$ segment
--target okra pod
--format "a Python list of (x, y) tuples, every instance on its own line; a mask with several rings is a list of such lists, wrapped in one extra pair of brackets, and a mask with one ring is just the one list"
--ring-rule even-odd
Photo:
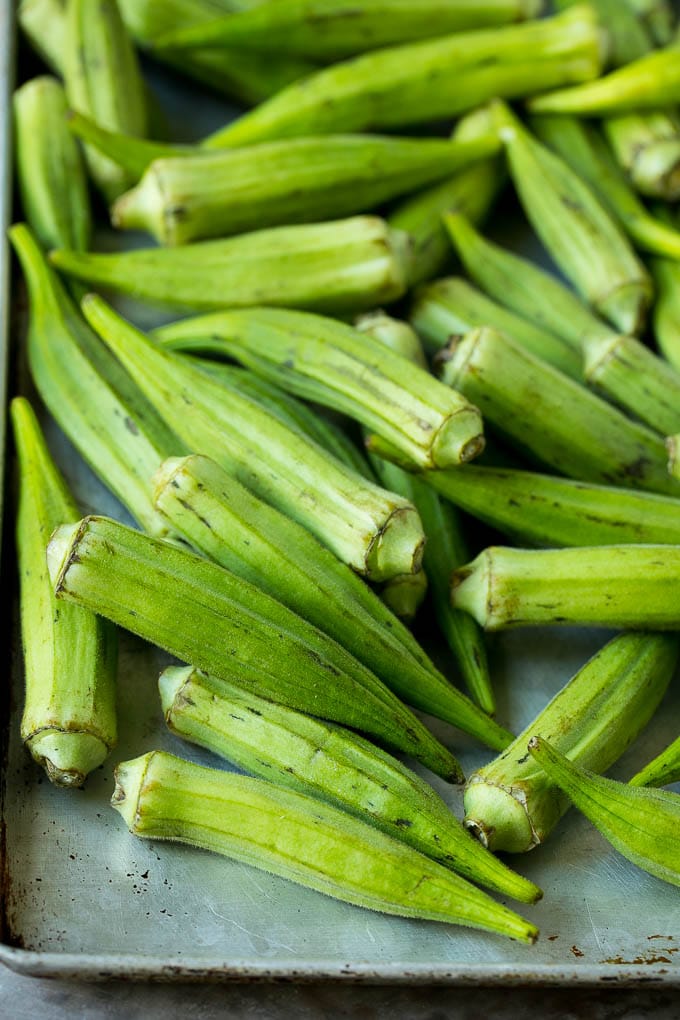
[(520, 25), (453, 34), (437, 39), (381, 49), (325, 68), (282, 90), (280, 93), (209, 137), (204, 144), (210, 148), (234, 147), (277, 138), (330, 134), (341, 132), (392, 129), (449, 118), (472, 109), (497, 96), (517, 98), (571, 82), (585, 82), (597, 76), (601, 65), (601, 38), (593, 9), (583, 6), (546, 20), (533, 21)]
[(377, 0), (357, 4), (356, 0), (279, 0), (275, 5), (267, 4), (186, 28), (172, 29), (158, 39), (155, 50), (190, 50), (206, 46), (224, 47), (275, 54), (284, 53), (326, 62), (334, 62), (371, 50), (473, 29), (500, 26), (535, 17), (541, 13), (543, 0), (424, 0), (415, 7), (409, 0)]
[(10, 228), (9, 236), (22, 265), (28, 288), (30, 305), (27, 344), (29, 366), (33, 380), (43, 401), (54, 418), (85, 460), (143, 528), (153, 532), (162, 526), (151, 502), (150, 478), (163, 460), (170, 456), (184, 454), (185, 446), (156, 412), (132, 379), (87, 325), (44, 256), (30, 230), (22, 224)]
[(651, 280), (623, 233), (601, 204), (589, 186), (562, 160), (537, 140), (502, 102), (496, 105), (498, 128), (506, 150), (512, 179), (527, 217), (554, 260), (579, 293), (600, 313), (624, 332), (636, 332), (643, 324), (652, 296)]
[[(652, 41), (645, 26), (625, 1), (615, 0), (590, 0), (607, 34), (608, 42), (607, 65), (613, 67), (624, 65), (636, 59), (652, 47)], [(556, 0), (556, 9), (561, 11), (575, 6), (580, 0)]]
[(165, 719), (172, 732), (210, 750), (256, 776), (327, 801), (373, 825), (469, 879), (525, 902), (534, 902), (542, 895), (535, 885), (510, 870), (466, 834), (461, 824), (431, 787), (400, 762), (352, 732), (296, 712), (245, 692), (237, 681), (229, 683), (191, 668), (170, 667), (160, 676), (159, 685)]
[(428, 370), (427, 362), (418, 336), (408, 323), (394, 318), (381, 311), (367, 313), (355, 320), (354, 326), (358, 331), (369, 335), (424, 370)]
[(677, 660), (677, 639), (669, 635), (631, 633), (615, 637), (584, 665), (502, 755), (470, 776), (465, 791), (465, 824), (484, 845), (495, 851), (526, 852), (545, 841), (568, 807), (568, 800), (527, 752), (527, 743), (533, 735), (544, 737), (574, 762), (595, 771), (605, 772), (644, 728), (656, 709), (671, 679)]
[(52, 459), (33, 410), (25, 398), (16, 397), (11, 404), (11, 416), (19, 465), (19, 494), (16, 537), (20, 578), (21, 625), (25, 667), (25, 699), (21, 723), (21, 736), (35, 761), (43, 765), (50, 780), (60, 787), (81, 786), (89, 772), (101, 765), (116, 742), (116, 680), (117, 642), (114, 628), (88, 611), (74, 605), (56, 605), (45, 558), (45, 550), (52, 531), (61, 524), (79, 520), (79, 514), (67, 487)]
[[(64, 81), (70, 104), (77, 110), (93, 118), (105, 127), (144, 137), (148, 127), (146, 91), (135, 51), (115, 0), (70, 0), (67, 7), (64, 46)], [(87, 146), (85, 151), (90, 173), (107, 201), (111, 202), (134, 183), (119, 167)]]
[(410, 320), (428, 350), (434, 353), (449, 343), (452, 337), (485, 326), (493, 327), (511, 338), (528, 351), (573, 378), (580, 380), (582, 375), (582, 357), (570, 342), (547, 330), (543, 329), (492, 300), (464, 279), (455, 276), (434, 281), (421, 287), (416, 291), (410, 311)]
[(423, 565), (432, 589), (432, 605), (438, 625), (452, 653), (467, 688), (476, 704), (487, 713), (495, 712), (495, 700), (490, 678), (484, 637), (480, 627), (468, 614), (456, 611), (451, 607), (450, 588), (450, 576), (453, 569), (469, 559), (469, 552), (454, 508), (442, 502), (437, 493), (416, 476), (406, 473), (396, 465), (374, 458), (372, 462), (380, 479), (384, 485), (410, 499), (417, 508), (422, 521), (427, 539)]
[(78, 251), (88, 249), (91, 233), (91, 219), (87, 180), (79, 145), (66, 126), (67, 103), (63, 88), (57, 80), (47, 75), (31, 79), (14, 93), (13, 104), (17, 176), (24, 213), (36, 237), (45, 248), (62, 247)]
[(487, 630), (541, 624), (597, 626), (633, 629), (680, 630), (680, 545), (612, 545), (608, 546), (532, 550), (492, 547), (452, 574), (452, 606), (469, 612)]
[(644, 195), (675, 202), (680, 196), (680, 120), (672, 107), (667, 110), (646, 110), (640, 113), (633, 113), (607, 117), (603, 122), (603, 130), (618, 162), (626, 172), (637, 191)]
[[(578, 297), (553, 275), (529, 260), (496, 244), (485, 237), (463, 215), (451, 214), (446, 219), (446, 228), (464, 267), (474, 282), (493, 299), (545, 332), (554, 334), (572, 347), (580, 362), (583, 348), (591, 338), (610, 337), (615, 334), (610, 327), (592, 313)], [(510, 327), (502, 331), (521, 341)], [(536, 353), (540, 350), (536, 341)]]
[(598, 485), (511, 468), (484, 467), (473, 464), (461, 469), (427, 474), (425, 479), (438, 493), (461, 509), (514, 539), (518, 544), (550, 547), (629, 544), (659, 544), (680, 545), (680, 500), (647, 492)]
[(69, 111), (67, 118), (68, 129), (82, 141), (116, 164), (134, 180), (138, 180), (154, 160), (166, 158), (179, 158), (196, 155), (197, 150), (196, 146), (155, 141), (137, 137), (118, 131), (109, 130), (96, 121), (76, 111)]
[(680, 886), (680, 856), (678, 852), (677, 835), (680, 822), (680, 796), (671, 792), (635, 787), (596, 775), (585, 769), (577, 767), (543, 739), (535, 737), (529, 741), (528, 748), (535, 761), (576, 807), (582, 812), (617, 851), (644, 871), (670, 884)]
[(422, 568), (414, 573), (398, 575), (390, 579), (380, 586), (379, 597), (388, 609), (399, 619), (408, 625), (413, 622), (427, 594), (428, 588), (428, 576)]
[(497, 429), (508, 442), (564, 475), (583, 481), (646, 489), (670, 495), (680, 495), (680, 486), (668, 476), (666, 451), (661, 437), (644, 426), (630, 420), (623, 413), (497, 331), (485, 328), (473, 331), (440, 352), (439, 370), (442, 380), (448, 381), (478, 407), (486, 420)]
[(167, 461), (156, 477), (154, 504), (174, 530), (199, 551), (268, 594), (336, 640), (406, 702), (465, 730), (491, 746), (505, 745), (509, 734), (488, 720), (438, 672), (406, 628), (396, 620), (373, 591), (302, 527), (255, 497), (206, 457), (195, 456)]
[(529, 100), (529, 109), (537, 113), (569, 113), (581, 116), (601, 116), (617, 114), (675, 104), (680, 100), (680, 73), (677, 43), (655, 50), (624, 66), (616, 69), (597, 80), (554, 91)]
[(435, 278), (446, 265), (450, 255), (450, 246), (444, 226), (441, 220), (442, 213), (451, 209), (462, 211), (473, 222), (478, 223), (485, 219), (503, 183), (503, 174), (496, 160), (488, 159), (474, 163), (460, 171), (451, 178), (428, 188), (405, 200), (392, 210), (388, 218), (389, 226), (407, 232), (411, 243), (411, 257), (409, 271), (409, 282), (412, 286)]
[(586, 352), (584, 374), (588, 384), (599, 390), (608, 398), (631, 413), (638, 419), (662, 435), (668, 435), (680, 431), (680, 372), (634, 337), (621, 335), (591, 345)]
[(312, 72), (316, 65), (311, 62), (279, 52), (263, 54), (248, 52), (243, 48), (230, 49), (203, 47), (180, 53), (155, 50), (155, 41), (169, 31), (213, 21), (226, 13), (232, 14), (254, 5), (223, 0), (118, 0), (122, 17), (135, 43), (143, 50), (154, 50), (154, 56), (182, 75), (190, 77), (217, 92), (250, 105), (259, 103), (294, 81)]
[(405, 294), (410, 257), (407, 234), (388, 227), (384, 220), (372, 215), (334, 222), (266, 229), (232, 238), (201, 242), (176, 249), (150, 248), (110, 254), (83, 254), (68, 250), (51, 252), (50, 261), (61, 271), (80, 280), (102, 285), (155, 303), (185, 307), (196, 312), (262, 304), (341, 313), (357, 311), (392, 302)]
[(643, 251), (680, 260), (680, 232), (652, 215), (625, 179), (623, 172), (616, 164), (605, 142), (596, 128), (571, 116), (543, 115), (532, 119), (532, 126), (540, 140), (558, 155), (585, 181), (590, 185), (599, 199), (626, 232), (636, 247)]
[(350, 415), (391, 444), (408, 461), (421, 468), (436, 469), (471, 460), (481, 452), (484, 444), (480, 414), (468, 401), (401, 356), (387, 350), (384, 344), (338, 321), (312, 314), (285, 309), (254, 308), (224, 312), (183, 320), (156, 331), (155, 336), (172, 349), (197, 351), (214, 356), (233, 358), (296, 395)]
[(680, 781), (680, 738), (678, 738), (634, 776), (630, 781), (630, 785), (659, 787)]
[(264, 592), (216, 564), (162, 540), (155, 539), (107, 518), (91, 517), (56, 530), (48, 547), (48, 564), (56, 597), (83, 606), (157, 645), (179, 658), (219, 677), (238, 675), (240, 681), (262, 697), (359, 729), (415, 757), (442, 776), (455, 781), (461, 773), (451, 754), (436, 740), (416, 717), (368, 670), (336, 642)]
[(656, 288), (657, 297), (653, 310), (653, 332), (659, 350), (676, 371), (680, 371), (680, 264), (666, 259), (653, 259), (651, 265)]
[(672, 6), (669, 0), (624, 0), (625, 4), (632, 10), (647, 28), (658, 45), (666, 45), (672, 38), (675, 20)]
[(261, 780), (198, 766), (157, 750), (118, 766), (112, 804), (135, 835), (153, 839), (169, 839), (208, 849), (355, 905), (396, 915), (443, 921), (490, 930), (531, 943), (538, 937), (535, 927), (438, 863), (337, 808)]
[(158, 412), (175, 429), (187, 448), (210, 456), (256, 495), (308, 528), (325, 546), (360, 573), (377, 580), (419, 568), (424, 538), (416, 510), (404, 500), (361, 479), (298, 430), (289, 427), (250, 398), (222, 386), (186, 359), (163, 350), (119, 317), (102, 300), (90, 295), (82, 305), (87, 319), (131, 374)]
[(147, 229), (159, 242), (170, 245), (278, 225), (338, 218), (374, 208), (383, 202), (446, 177), (467, 164), (497, 151), (499, 141), (492, 133), (464, 142), (435, 139), (412, 139), (340, 134), (329, 137), (310, 137), (264, 143), (239, 150), (160, 159), (150, 164), (138, 185), (115, 202), (112, 212), (113, 224), (123, 229)]
[(32, 46), (53, 73), (62, 74), (66, 35), (66, 25), (64, 0), (21, 0), (18, 6), (17, 15), (18, 24)]

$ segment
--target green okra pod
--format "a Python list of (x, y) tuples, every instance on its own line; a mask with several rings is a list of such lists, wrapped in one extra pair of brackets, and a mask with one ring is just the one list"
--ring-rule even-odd
[(659, 110), (651, 110), (608, 117), (603, 120), (603, 129), (617, 161), (625, 171), (634, 187), (643, 195), (675, 202), (680, 196), (680, 119), (673, 108)]
[(52, 531), (61, 524), (79, 520), (79, 513), (64, 481), (53, 462), (36, 417), (28, 401), (17, 396), (11, 403), (11, 416), (19, 465), (19, 493), (16, 536), (20, 579), (21, 628), (25, 667), (25, 699), (21, 722), (21, 736), (35, 761), (43, 765), (50, 780), (60, 787), (81, 786), (89, 772), (101, 765), (116, 742), (116, 682), (117, 642), (114, 627), (79, 606), (56, 606), (44, 553)]
[(654, 259), (651, 264), (657, 296), (653, 311), (653, 332), (658, 347), (663, 356), (676, 370), (680, 372), (680, 263), (666, 259)]
[(557, 90), (534, 98), (529, 101), (529, 108), (535, 113), (569, 113), (581, 116), (597, 116), (617, 114), (675, 104), (680, 100), (680, 73), (677, 44), (674, 44), (647, 54), (621, 68), (616, 69), (595, 81)]
[(680, 738), (678, 738), (634, 776), (630, 781), (630, 785), (659, 787), (680, 781)]
[(484, 637), (481, 628), (468, 614), (454, 610), (451, 605), (450, 590), (450, 577), (452, 570), (469, 560), (469, 553), (459, 520), (453, 507), (441, 501), (437, 493), (416, 476), (404, 472), (400, 467), (373, 457), (372, 462), (382, 483), (410, 499), (417, 508), (425, 530), (426, 542), (423, 566), (431, 587), (433, 609), (439, 628), (449, 647), (467, 688), (475, 702), (484, 712), (494, 713), (496, 705), (490, 677)]
[[(610, 327), (600, 319), (566, 286), (554, 276), (533, 262), (496, 244), (483, 236), (468, 219), (459, 214), (450, 213), (446, 218), (446, 228), (464, 267), (474, 282), (492, 298), (544, 332), (553, 334), (572, 347), (580, 362), (583, 348), (591, 338), (609, 337), (614, 335)], [(518, 337), (509, 327), (503, 331), (521, 342), (517, 326)], [(434, 336), (437, 346), (442, 346), (442, 340)], [(535, 340), (535, 354), (541, 349)], [(494, 325), (491, 321), (480, 325)], [(551, 360), (544, 353), (543, 360)]]
[(360, 332), (365, 333), (382, 343), (396, 353), (406, 358), (423, 369), (428, 370), (427, 362), (418, 336), (408, 323), (394, 318), (381, 311), (367, 313), (355, 320), (354, 326)]
[(666, 444), (669, 458), (668, 463), (668, 470), (673, 479), (680, 481), (680, 433), (667, 437)]
[[(67, 95), (72, 106), (108, 128), (144, 137), (148, 126), (147, 96), (136, 54), (115, 0), (70, 0), (67, 6), (64, 45), (64, 78)], [(86, 156), (90, 172), (107, 201), (112, 201), (134, 182), (114, 163), (87, 146)]]
[(10, 228), (9, 236), (22, 265), (28, 288), (30, 305), (27, 344), (29, 366), (33, 380), (43, 401), (61, 428), (87, 462), (142, 527), (153, 532), (162, 525), (152, 506), (149, 480), (164, 459), (185, 453), (184, 445), (158, 415), (132, 379), (87, 325), (44, 256), (30, 230), (22, 224)]
[(525, 902), (535, 902), (542, 893), (533, 883), (517, 875), (466, 834), (459, 821), (431, 787), (400, 762), (354, 733), (256, 697), (236, 682), (223, 681), (191, 668), (170, 667), (160, 676), (159, 685), (165, 719), (172, 732), (210, 750), (256, 776), (327, 801), (371, 824), (471, 880)]
[(680, 858), (677, 836), (680, 819), (680, 796), (671, 792), (635, 787), (596, 775), (588, 770), (576, 766), (544, 739), (534, 736), (527, 746), (535, 761), (569, 799), (591, 822), (616, 850), (643, 870), (666, 882), (680, 887)]
[(375, 0), (358, 4), (355, 0), (279, 0), (276, 4), (259, 5), (235, 15), (228, 15), (188, 28), (172, 29), (158, 39), (155, 50), (190, 50), (206, 46), (232, 47), (255, 52), (291, 54), (324, 62), (334, 62), (371, 50), (472, 29), (499, 26), (535, 17), (541, 13), (542, 0), (442, 0), (424, 0), (415, 7), (409, 0)]
[(68, 130), (66, 123), (67, 102), (63, 88), (55, 78), (43, 76), (30, 80), (14, 93), (13, 104), (17, 177), (25, 216), (38, 240), (45, 248), (62, 247), (76, 251), (87, 250), (91, 234), (91, 217), (86, 174), (78, 143)]
[(461, 469), (427, 474), (426, 482), (440, 494), (460, 508), (514, 539), (519, 544), (551, 547), (625, 544), (659, 544), (680, 545), (680, 500), (631, 489), (599, 485), (512, 468), (484, 467), (474, 464)]
[(606, 143), (595, 127), (570, 116), (542, 115), (532, 119), (532, 126), (538, 137), (557, 154), (584, 180), (590, 185), (602, 203), (622, 226), (636, 247), (643, 251), (680, 260), (680, 232), (652, 215), (628, 183), (623, 172), (616, 163)]
[(406, 624), (410, 624), (415, 618), (427, 594), (428, 588), (428, 578), (425, 570), (421, 569), (414, 573), (398, 575), (390, 579), (380, 586), (379, 597), (392, 613)]
[(601, 63), (601, 38), (595, 14), (590, 7), (582, 6), (552, 18), (514, 26), (459, 33), (432, 40), (381, 49), (323, 69), (294, 84), (208, 138), (204, 144), (211, 148), (240, 146), (271, 139), (358, 131), (391, 129), (448, 118), (475, 108), (495, 96), (520, 97), (547, 90), (551, 83), (584, 82), (598, 75)]
[(494, 851), (525, 852), (544, 842), (568, 807), (568, 800), (527, 752), (527, 744), (532, 735), (543, 736), (574, 762), (598, 772), (606, 771), (645, 727), (661, 700), (674, 672), (678, 650), (676, 637), (669, 635), (631, 633), (615, 637), (584, 665), (502, 755), (470, 776), (465, 791), (465, 824), (484, 844)]
[(463, 729), (491, 746), (504, 746), (509, 734), (488, 720), (438, 672), (407, 629), (385, 608), (377, 595), (301, 526), (259, 500), (207, 458), (194, 455), (189, 458), (168, 460), (155, 478), (154, 505), (173, 528), (197, 550), (264, 591), (336, 640), (406, 702)]
[(672, 38), (675, 21), (673, 9), (669, 0), (624, 0), (624, 2), (636, 15), (640, 19), (652, 36), (653, 40), (660, 46), (666, 45)]
[(476, 162), (461, 170), (451, 178), (428, 188), (405, 200), (392, 210), (388, 218), (389, 226), (407, 232), (411, 242), (411, 258), (409, 270), (409, 281), (412, 286), (436, 277), (446, 265), (450, 255), (450, 245), (441, 219), (442, 213), (451, 209), (460, 210), (473, 222), (478, 223), (485, 219), (503, 183), (503, 175), (496, 160), (490, 159)]
[(111, 254), (86, 254), (67, 250), (51, 252), (50, 260), (60, 271), (84, 281), (105, 286), (155, 303), (185, 307), (196, 312), (261, 304), (341, 313), (358, 311), (394, 301), (406, 292), (410, 258), (408, 235), (390, 227), (377, 216), (362, 216), (340, 221), (267, 229), (231, 238), (203, 242), (174, 249), (162, 248), (139, 249)]
[(440, 352), (439, 369), (442, 380), (448, 381), (478, 407), (490, 425), (494, 426), (508, 442), (564, 475), (584, 481), (646, 489), (670, 495), (680, 495), (680, 487), (668, 476), (666, 450), (659, 435), (626, 417), (623, 413), (497, 331), (484, 328), (473, 331)]
[(481, 452), (484, 444), (481, 419), (475, 406), (402, 357), (385, 349), (385, 345), (343, 323), (306, 312), (265, 307), (221, 312), (189, 319), (156, 330), (155, 337), (172, 349), (196, 351), (219, 357), (231, 357), (296, 395), (350, 415), (391, 444), (407, 461), (421, 468), (436, 469), (471, 460)]
[(261, 780), (194, 765), (158, 750), (118, 766), (112, 803), (133, 833), (144, 838), (170, 839), (205, 848), (351, 903), (390, 914), (444, 921), (495, 931), (526, 942), (534, 942), (538, 934), (534, 926), (441, 865), (343, 811), (297, 792), (283, 789)]
[(66, 36), (66, 24), (64, 0), (21, 0), (18, 6), (17, 15), (18, 24), (34, 50), (40, 55), (51, 71), (62, 75)]
[(466, 280), (458, 277), (448, 277), (427, 284), (417, 289), (410, 311), (410, 320), (429, 352), (436, 352), (449, 343), (453, 336), (465, 334), (474, 329), (489, 326), (502, 332), (530, 352), (576, 380), (582, 377), (582, 357), (572, 344), (554, 333), (540, 327), (489, 298)]
[(566, 163), (537, 140), (502, 102), (496, 106), (498, 128), (507, 153), (511, 177), (526, 215), (555, 262), (581, 295), (600, 313), (624, 332), (636, 332), (642, 325), (652, 298), (652, 285), (648, 273), (634, 252), (628, 240), (585, 181)]
[(453, 607), (469, 612), (487, 631), (511, 627), (542, 624), (596, 626), (632, 629), (680, 630), (680, 546), (670, 545), (628, 545), (531, 550), (490, 547), (469, 564), (453, 572), (451, 596)]
[(152, 538), (107, 518), (91, 517), (56, 530), (48, 548), (48, 564), (56, 596), (96, 612), (201, 669), (228, 678), (236, 674), (241, 682), (264, 698), (362, 730), (415, 757), (444, 777), (457, 781), (461, 771), (451, 755), (385, 685), (335, 641), (258, 588), (221, 567), (165, 541)]
[[(602, 126), (618, 164), (624, 169), (635, 188), (643, 194), (673, 199), (677, 198), (680, 185), (680, 122), (673, 108), (655, 109), (605, 117)], [(614, 67), (624, 66), (644, 56), (654, 49), (654, 40), (648, 28), (637, 16), (632, 7), (617, 0), (596, 0), (595, 6), (605, 26), (610, 41), (609, 62)], [(574, 0), (565, 0), (568, 7)], [(565, 6), (564, 0), (558, 6)]]
[(169, 31), (213, 21), (227, 13), (232, 14), (256, 5), (227, 0), (118, 0), (120, 11), (127, 28), (135, 42), (142, 50), (154, 50), (154, 56), (182, 75), (193, 79), (217, 92), (248, 104), (259, 103), (294, 81), (312, 72), (316, 68), (314, 63), (279, 52), (263, 54), (249, 52), (240, 47), (227, 51), (223, 48), (202, 47), (179, 53), (158, 50), (155, 46), (156, 40)]
[(662, 435), (672, 434), (680, 430), (680, 371), (635, 338), (627, 335), (620, 335), (591, 344), (585, 353), (584, 374), (588, 384)]
[[(470, 275), (491, 294), (531, 321), (538, 334), (479, 297), (462, 281), (440, 281), (419, 293), (412, 315), (413, 322), (425, 338), (440, 346), (455, 329), (457, 317), (463, 307), (474, 308), (476, 321), (460, 322), (457, 329), (485, 324), (494, 326), (555, 367), (576, 378), (582, 378), (613, 402), (631, 412), (641, 421), (662, 434), (673, 432), (678, 418), (676, 408), (680, 394), (680, 377), (636, 338), (616, 332), (595, 317), (564, 285), (540, 268), (483, 238), (462, 215), (446, 215), (445, 220), (453, 241)], [(570, 354), (561, 357), (552, 335), (559, 336)], [(570, 353), (580, 348), (582, 356)], [(486, 307), (486, 321), (481, 321)]]
[(249, 397), (227, 388), (190, 363), (189, 359), (165, 351), (119, 317), (102, 300), (90, 295), (82, 305), (87, 319), (127, 369), (159, 413), (175, 429), (187, 448), (212, 457), (230, 474), (261, 498), (309, 529), (319, 540), (358, 572), (378, 581), (419, 568), (424, 540), (421, 524), (414, 508), (404, 500), (359, 477), (297, 429), (289, 428), (282, 420)]
[(268, 142), (238, 150), (158, 159), (151, 163), (137, 186), (118, 199), (112, 210), (113, 224), (123, 229), (147, 229), (159, 242), (171, 245), (271, 226), (338, 218), (374, 208), (387, 200), (439, 180), (497, 150), (499, 140), (491, 133), (466, 141), (405, 138), (341, 134)]

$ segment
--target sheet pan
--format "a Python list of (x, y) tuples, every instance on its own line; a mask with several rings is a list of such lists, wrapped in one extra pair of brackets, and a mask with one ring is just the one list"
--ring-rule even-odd
[[(167, 657), (130, 636), (122, 635), (120, 673), (120, 744), (108, 762), (92, 776), (84, 791), (61, 791), (51, 786), (24, 752), (18, 735), (23, 683), (17, 626), (15, 563), (10, 540), (3, 570), (4, 588), (15, 604), (10, 656), (6, 655), (3, 720), (1, 885), (2, 903), (0, 961), (21, 973), (45, 976), (171, 980), (330, 980), (400, 983), (497, 984), (611, 984), (680, 986), (680, 893), (636, 869), (611, 850), (585, 820), (570, 812), (546, 846), (514, 863), (545, 890), (543, 903), (524, 910), (542, 928), (539, 943), (531, 948), (461, 928), (390, 918), (339, 903), (248, 867), (187, 848), (135, 840), (109, 806), (114, 763), (160, 746), (202, 763), (216, 764), (208, 753), (193, 749), (165, 732), (155, 682)], [(515, 731), (523, 727), (608, 635), (600, 632), (533, 630), (499, 636), (491, 642), (491, 660), (499, 695), (499, 717)], [(45, 420), (50, 444), (83, 509), (121, 515), (121, 511), (54, 426)], [(0, 132), (3, 188), (0, 212), (2, 233), (7, 222), (11, 165), (8, 97), (12, 75), (11, 5), (0, 6)], [(677, 735), (680, 695), (677, 682), (650, 728), (611, 773), (625, 779)], [(153, 81), (167, 108), (175, 111), (188, 136), (215, 126), (230, 112), (223, 105), (201, 96), (198, 122), (195, 99), (160, 75)], [(3, 323), (12, 315), (13, 329), (6, 330), (2, 364), (12, 354), (10, 393), (26, 390), (21, 355), (21, 286), (8, 286), (5, 249), (0, 254)], [(467, 772), (489, 755), (444, 726), (433, 723), (434, 732), (457, 749)], [(461, 794), (434, 780), (439, 791), (459, 814)], [(119, 304), (142, 324), (155, 321), (129, 303)], [(12, 485), (6, 491), (6, 532), (11, 531)], [(103, 230), (98, 245), (113, 247), (121, 241)], [(497, 222), (496, 230), (507, 238), (516, 228)], [(0, 384), (4, 401), (5, 374)]]

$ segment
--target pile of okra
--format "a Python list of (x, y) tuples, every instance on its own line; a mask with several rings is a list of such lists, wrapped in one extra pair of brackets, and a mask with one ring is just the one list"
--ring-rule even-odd
[[(16, 520), (26, 687), (20, 736), (55, 785), (76, 787), (115, 750), (118, 628), (125, 628), (178, 660), (159, 676), (159, 711), (176, 737), (177, 756), (158, 750), (117, 764), (112, 803), (135, 835), (205, 847), (367, 909), (474, 927), (533, 943), (538, 929), (496, 897), (533, 904), (543, 893), (513, 866), (546, 840), (572, 803), (624, 856), (659, 879), (680, 885), (680, 796), (662, 788), (680, 780), (680, 737), (626, 783), (602, 777), (653, 718), (675, 671), (680, 620), (680, 40), (667, 0), (561, 0), (548, 9), (538, 0), (22, 0), (18, 16), (23, 40), (46, 66), (14, 95), (14, 148), (21, 219), (9, 232), (30, 300), (25, 350), (36, 401), (17, 396), (10, 405), (20, 481)], [(610, 628), (614, 635), (517, 736), (497, 716), (485, 632), (542, 625)], [(208, 137), (179, 145), (145, 78), (155, 61), (240, 105), (241, 114)], [(137, 524), (81, 513), (52, 458), (39, 423), (48, 414)], [(490, 239), (499, 216), (519, 208), (544, 248), (549, 270)], [(177, 312), (177, 321), (146, 334), (97, 294), (100, 288)], [(145, 232), (144, 246), (112, 253), (92, 251), (92, 219), (108, 217), (115, 228)], [(410, 628), (424, 599), (448, 649), (442, 673)], [(465, 818), (457, 818), (410, 761), (465, 789)], [(465, 778), (454, 753), (461, 730), (489, 749), (488, 763)], [(181, 757), (187, 740), (215, 752), (214, 768)], [(444, 744), (425, 725), (431, 716), (450, 724)], [(478, 535), (497, 535), (499, 544), (480, 549)]]

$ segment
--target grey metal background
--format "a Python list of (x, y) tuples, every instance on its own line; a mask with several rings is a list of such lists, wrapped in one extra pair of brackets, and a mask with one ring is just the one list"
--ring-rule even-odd
[[(339, 980), (396, 983), (498, 984), (655, 983), (669, 987), (680, 985), (680, 897), (677, 890), (643, 874), (607, 847), (584, 819), (570, 813), (545, 847), (514, 863), (545, 888), (545, 900), (537, 907), (523, 909), (541, 927), (542, 939), (532, 948), (458, 928), (391, 918), (350, 907), (241, 865), (185, 848), (133, 839), (109, 806), (113, 763), (160, 745), (208, 764), (211, 756), (182, 744), (164, 731), (155, 683), (165, 657), (132, 638), (123, 638), (120, 678), (120, 747), (82, 792), (53, 789), (25, 754), (18, 737), (22, 676), (15, 647), (3, 817), (6, 832), (3, 893), (5, 923), (0, 961), (25, 974), (94, 978), (231, 979)], [(603, 641), (604, 634), (526, 630), (496, 638), (492, 645), (492, 662), (499, 691), (500, 719), (519, 730)], [(50, 443), (85, 511), (117, 512), (115, 505), (54, 427), (49, 428)], [(677, 685), (647, 733), (612, 772), (624, 779), (677, 735), (680, 701)], [(156, 83), (190, 134), (199, 135), (225, 117), (225, 106), (204, 100), (198, 117), (188, 93), (174, 91), (161, 76)], [(8, 1), (0, 11), (1, 81), (5, 91), (10, 79)], [(490, 757), (463, 738), (454, 742), (467, 771)], [(459, 794), (434, 781), (441, 793), (459, 811)], [(5, 588), (14, 587), (13, 562), (5, 563)], [(102, 246), (116, 246), (121, 240), (105, 232), (98, 240)], [(451, 729), (433, 724), (446, 743), (455, 741)], [(7, 94), (0, 106), (3, 132), (7, 132)]]

